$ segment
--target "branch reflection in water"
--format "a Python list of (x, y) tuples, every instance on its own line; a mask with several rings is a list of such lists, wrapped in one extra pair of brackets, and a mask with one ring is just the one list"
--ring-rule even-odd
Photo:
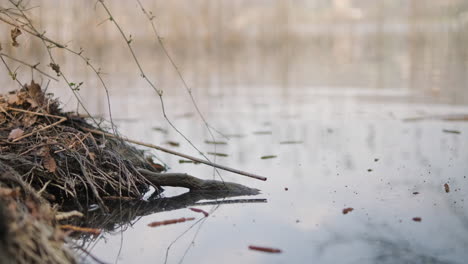
[[(212, 191), (208, 192), (187, 192), (180, 195), (165, 198), (159, 197), (151, 197), (147, 200), (107, 200), (106, 205), (109, 209), (109, 214), (104, 214), (99, 210), (89, 211), (84, 220), (70, 219), (68, 224), (93, 228), (102, 229), (103, 233), (98, 237), (84, 233), (76, 234), (74, 237), (77, 241), (76, 249), (82, 248), (91, 253), (93, 248), (100, 239), (105, 239), (106, 233), (110, 234), (116, 230), (122, 235), (128, 227), (134, 226), (142, 217), (162, 212), (166, 212), (196, 206), (202, 206), (213, 205), (213, 207), (208, 211), (210, 215), (218, 209), (221, 205), (225, 205), (245, 203), (267, 203), (267, 199), (259, 198), (245, 198), (230, 199), (230, 198), (242, 196), (238, 194), (231, 194), (223, 192)], [(203, 224), (208, 218), (204, 217), (199, 219), (173, 240), (167, 248), (165, 258), (165, 262), (167, 262), (171, 246), (198, 224), (199, 226), (188, 247), (182, 257), (182, 261), (199, 233)], [(79, 257), (84, 261), (90, 255), (87, 253)], [(123, 243), (123, 237), (120, 242)]]

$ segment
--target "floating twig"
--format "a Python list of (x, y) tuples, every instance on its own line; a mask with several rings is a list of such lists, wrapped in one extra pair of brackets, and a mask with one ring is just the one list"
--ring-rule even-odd
[(208, 217), (209, 215), (209, 213), (201, 209), (195, 208), (188, 208), (191, 210), (198, 213), (202, 213), (205, 217)]
[(263, 247), (250, 245), (249, 248), (251, 250), (259, 251), (269, 253), (280, 253), (283, 251), (280, 249), (267, 247)]
[(457, 130), (442, 129), (444, 130), (441, 130), (445, 133), (457, 134), (461, 134), (461, 132)]
[(275, 155), (265, 155), (267, 156), (262, 156), (261, 159), (272, 159), (278, 157)]
[(224, 157), (228, 157), (228, 154), (215, 152), (207, 152), (207, 154), (215, 156)]
[(197, 162), (210, 166), (235, 173), (241, 175), (260, 180), (265, 181), (268, 179), (262, 176), (257, 175), (228, 167), (218, 164), (201, 159), (191, 156), (178, 152), (162, 147), (155, 145), (142, 142), (122, 137), (109, 133), (98, 130), (86, 128), (85, 126), (80, 128), (84, 130), (92, 133), (106, 136), (115, 138), (129, 142), (135, 144), (151, 148), (168, 153), (174, 155), (178, 156)]
[(180, 143), (173, 141), (167, 141), (163, 143), (169, 145), (171, 146), (174, 147), (179, 147), (180, 145)]
[(215, 141), (209, 140), (205, 140), (206, 145), (207, 144), (222, 145), (226, 145), (227, 143), (228, 142), (220, 141)]
[(168, 225), (172, 224), (181, 223), (183, 222), (195, 220), (195, 218), (194, 217), (191, 217), (187, 218), (183, 218), (175, 219), (160, 221), (153, 222), (148, 224), (149, 227), (156, 227), (164, 225)]
[(253, 133), (253, 134), (258, 135), (271, 135), (272, 133), (272, 131), (256, 131), (254, 132)]
[(296, 141), (290, 140), (292, 141), (282, 141), (278, 144), (301, 144), (304, 142), (302, 141)]

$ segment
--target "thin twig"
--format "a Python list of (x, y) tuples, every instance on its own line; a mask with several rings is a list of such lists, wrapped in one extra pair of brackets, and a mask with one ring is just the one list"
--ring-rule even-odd
[[(212, 128), (216, 132), (222, 135), (219, 131), (210, 126), (205, 117), (199, 108), (196, 102), (192, 93), (192, 89), (188, 85), (186, 81), (178, 67), (172, 57), (169, 53), (164, 43), (162, 38), (159, 33), (154, 22), (154, 15), (146, 11), (140, 0), (136, 0), (142, 11), (150, 23), (154, 34), (163, 52), (170, 62), (172, 66), (176, 72), (184, 87), (190, 98), (193, 105), (206, 127), (213, 141), (215, 141), (215, 138), (211, 130)], [(214, 148), (214, 152), (218, 152), (216, 151), (217, 146), (215, 144)], [(216, 162), (216, 156), (213, 161)]]
[(119, 139), (135, 144), (143, 146), (161, 151), (174, 155), (178, 156), (197, 162), (210, 166), (235, 173), (241, 175), (253, 178), (264, 181), (268, 179), (265, 177), (261, 176), (247, 172), (246, 172), (232, 168), (227, 167), (222, 165), (216, 164), (209, 161), (191, 156), (178, 152), (162, 147), (152, 144), (150, 144), (126, 138), (108, 133), (101, 131), (84, 127), (79, 127), (88, 132), (105, 136)]
[[(52, 65), (56, 65), (57, 67), (54, 68), (54, 72), (55, 70), (59, 76), (60, 75), (74, 95), (77, 100), (79, 104), (88, 115), (92, 115), (90, 113), (85, 106), (77, 92), (72, 86), (67, 78), (63, 73), (57, 65), (53, 56), (51, 52), (51, 47), (48, 46), (44, 37), (44, 33), (40, 34), (39, 32), (34, 26), (32, 22), (29, 18), (25, 13), (22, 7), (20, 6), (22, 1), (14, 2), (16, 1), (10, 0), (9, 0), (11, 4), (15, 6), (20, 13), (21, 13), (23, 17), (27, 22), (27, 25), (33, 30), (31, 31), (35, 33), (34, 35), (38, 36), (41, 40), (46, 49), (52, 64)], [(91, 120), (99, 127), (100, 127), (99, 123), (93, 118), (91, 116)], [(24, 29), (24, 27), (21, 28)]]
[(55, 126), (67, 120), (66, 116), (65, 118), (64, 116), (62, 119), (54, 123), (37, 130), (31, 132), (20, 137), (14, 139), (12, 142), (16, 142), (20, 140), (35, 134), (36, 133), (46, 130)]
[[(159, 96), (163, 116), (170, 126), (192, 146), (201, 155), (208, 161), (211, 163), (210, 159), (199, 150), (188, 138), (188, 137), (183, 134), (172, 122), (167, 116), (163, 98), (163, 90), (157, 88), (153, 82), (148, 78), (143, 69), (141, 65), (131, 44), (133, 39), (127, 37), (122, 29), (115, 19), (107, 6), (104, 2), (104, 0), (97, 0), (96, 4), (97, 3), (101, 4), (101, 5), (109, 17), (108, 20), (112, 22), (118, 30), (120, 34), (125, 41), (134, 61), (140, 72), (141, 76)], [(220, 174), (218, 172), (218, 176), (223, 180)]]
[(11, 107), (7, 107), (7, 110), (15, 111), (17, 112), (21, 112), (34, 115), (49, 117), (61, 119), (66, 117), (61, 116), (53, 115), (45, 113), (34, 112), (32, 111), (16, 108)]
[(38, 64), (34, 65), (32, 65), (30, 64), (15, 58), (8, 55), (4, 53), (0, 53), (0, 56), (9, 58), (9, 59), (17, 62), (29, 67), (34, 70), (53, 80), (58, 82), (58, 79), (55, 78), (41, 70), (37, 68)]
[[(100, 69), (97, 69), (91, 62), (90, 64), (90, 59), (83, 56), (83, 51), (81, 48), (80, 51), (75, 51), (69, 48), (65, 45), (52, 40), (37, 31), (33, 32), (32, 30), (25, 28), (25, 26), (21, 26), (21, 29), (25, 32), (40, 39), (44, 42), (44, 41), (53, 45), (58, 48), (64, 49), (69, 52), (81, 58), (85, 62), (87, 66), (89, 66), (96, 75), (100, 82), (106, 93), (106, 98), (108, 106), (109, 116), (113, 132), (117, 135), (117, 132), (113, 120), (111, 108), (111, 103), (110, 99), (109, 90), (103, 79), (102, 80)], [(0, 15), (0, 21), (15, 27), (19, 27), (15, 23), (3, 18)], [(73, 89), (72, 90), (79, 103), (81, 99), (77, 95)], [(67, 80), (68, 87), (73, 88), (69, 84)], [(49, 49), (48, 51), (50, 56), (53, 62)], [(32, 25), (25, 25), (28, 26), (32, 29)], [(86, 112), (86, 108), (80, 103), (83, 107)], [(97, 125), (97, 123), (93, 118), (93, 120)], [(50, 48), (46, 45), (47, 49)], [(28, 20), (26, 16), (25, 19)], [(63, 72), (62, 75), (63, 78)]]

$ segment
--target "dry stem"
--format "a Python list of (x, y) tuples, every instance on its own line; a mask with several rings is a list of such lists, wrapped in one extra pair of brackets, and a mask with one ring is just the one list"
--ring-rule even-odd
[(235, 173), (241, 175), (260, 180), (265, 181), (268, 179), (265, 177), (242, 171), (224, 166), (191, 156), (178, 152), (162, 147), (152, 144), (142, 142), (126, 138), (108, 133), (97, 130), (82, 127), (80, 128), (84, 130), (96, 134), (103, 135), (109, 137), (115, 138), (139, 145), (154, 149), (178, 156), (197, 162), (217, 168)]

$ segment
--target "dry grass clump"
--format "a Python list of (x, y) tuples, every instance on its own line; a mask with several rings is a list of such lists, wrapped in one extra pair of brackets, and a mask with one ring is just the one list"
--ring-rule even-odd
[[(47, 202), (45, 202), (31, 189), (16, 177), (20, 176), (10, 172), (1, 172), (0, 181), (0, 263), (75, 263), (75, 259), (72, 252), (68, 247), (64, 246), (66, 234), (57, 228), (54, 218), (55, 213)], [(8, 186), (2, 182), (9, 182)]]
[(20, 175), (22, 181), (30, 185), (34, 189), (41, 192), (41, 195), (50, 201), (59, 202), (54, 199), (72, 200), (79, 205), (84, 201), (88, 203), (97, 203), (105, 209), (102, 196), (123, 196), (135, 198), (140, 198), (148, 188), (149, 182), (138, 172), (136, 167), (157, 171), (154, 167), (144, 159), (143, 153), (117, 139), (94, 135), (83, 130), (83, 128), (97, 129), (90, 125), (83, 119), (70, 113), (63, 113), (59, 107), (59, 103), (48, 95), (44, 94), (39, 85), (32, 81), (30, 85), (26, 85), (21, 89), (5, 95), (0, 95), (0, 169), (13, 171)]
[(64, 245), (67, 234), (59, 229), (56, 220), (57, 210), (66, 204), (81, 211), (90, 204), (97, 203), (103, 211), (109, 211), (104, 202), (105, 197), (125, 197), (140, 200), (151, 184), (137, 170), (142, 169), (158, 172), (163, 168), (146, 160), (142, 152), (116, 138), (110, 138), (102, 135), (96, 136), (83, 129), (100, 130), (73, 113), (65, 113), (60, 110), (59, 103), (43, 92), (40, 86), (33, 81), (28, 85), (24, 85), (21, 89), (0, 96), (0, 257), (0, 263), (75, 263), (75, 258)]

